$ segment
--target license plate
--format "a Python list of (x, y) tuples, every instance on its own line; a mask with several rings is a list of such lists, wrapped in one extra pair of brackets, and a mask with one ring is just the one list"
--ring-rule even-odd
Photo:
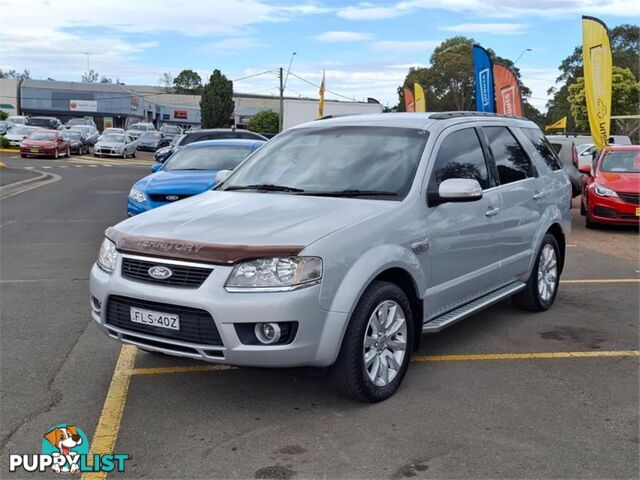
[(635, 215), (640, 217), (640, 208), (636, 208)]
[(39, 149), (37, 148), (31, 148), (30, 151), (34, 153), (40, 152), (39, 151)]
[(131, 307), (130, 312), (130, 318), (132, 322), (163, 328), (174, 330), (179, 330), (180, 328), (179, 316), (177, 315), (170, 314), (142, 309)]

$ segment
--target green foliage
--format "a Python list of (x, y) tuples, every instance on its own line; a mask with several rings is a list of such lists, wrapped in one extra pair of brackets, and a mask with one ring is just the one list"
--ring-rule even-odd
[(0, 120), (5, 120), (7, 119), (9, 115), (5, 112), (1, 110), (0, 111)]
[(233, 83), (224, 76), (220, 71), (215, 69), (209, 79), (209, 82), (203, 88), (200, 104), (201, 110), (201, 122), (202, 128), (220, 128), (229, 125), (235, 106), (233, 99)]
[(248, 121), (247, 126), (248, 130), (259, 133), (268, 133), (277, 134), (279, 131), (279, 113), (268, 110), (270, 111), (261, 111), (257, 113)]
[[(640, 82), (637, 81), (630, 69), (614, 66), (612, 77), (612, 115), (623, 115), (638, 114), (638, 110), (640, 94)], [(584, 77), (578, 77), (575, 82), (568, 87), (568, 99), (571, 114), (575, 121), (576, 129), (583, 131), (589, 131), (589, 126), (584, 87)]]
[(31, 78), (29, 69), (24, 69), (22, 73), (15, 70), (10, 70), (4, 71), (0, 69), (0, 78), (5, 79), (10, 79), (23, 80)]
[(0, 136), (0, 148), (9, 148), (10, 144), (9, 145), (9, 140), (3, 136)]
[(94, 83), (98, 82), (99, 78), (99, 73), (92, 69), (82, 74), (81, 81), (85, 83)]
[(192, 70), (182, 70), (173, 81), (175, 92), (181, 94), (200, 94), (202, 91), (202, 80), (199, 74)]

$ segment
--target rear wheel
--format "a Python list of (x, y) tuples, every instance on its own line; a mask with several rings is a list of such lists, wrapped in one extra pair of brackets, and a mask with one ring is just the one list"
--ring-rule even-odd
[(534, 267), (528, 280), (525, 289), (513, 295), (512, 300), (517, 307), (526, 310), (538, 312), (548, 310), (553, 303), (557, 294), (560, 274), (560, 251), (557, 240), (548, 232), (544, 237), (538, 253)]
[(136, 158), (136, 150), (134, 150), (132, 154), (132, 157), (135, 158)]
[(69, 146), (68, 145), (65, 156), (68, 158), (71, 156), (71, 150)]
[(407, 370), (413, 343), (413, 322), (411, 305), (404, 291), (395, 284), (375, 280), (364, 292), (350, 319), (337, 360), (330, 370), (330, 379), (335, 388), (345, 396), (365, 402), (377, 402), (387, 399), (396, 392)]
[(54, 159), (58, 160), (59, 158), (59, 152), (57, 148), (56, 147), (54, 155)]

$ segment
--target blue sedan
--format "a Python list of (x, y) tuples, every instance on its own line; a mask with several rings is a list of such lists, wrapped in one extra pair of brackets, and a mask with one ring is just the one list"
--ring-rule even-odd
[(151, 167), (153, 173), (136, 182), (129, 193), (127, 210), (129, 217), (203, 192), (215, 186), (217, 173), (222, 170), (232, 170), (253, 152), (267, 142), (260, 140), (229, 139), (205, 141), (190, 144), (177, 151), (163, 164), (156, 164)]

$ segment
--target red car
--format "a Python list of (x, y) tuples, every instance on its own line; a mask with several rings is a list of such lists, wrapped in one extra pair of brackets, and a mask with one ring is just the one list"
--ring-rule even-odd
[(51, 157), (56, 159), (62, 156), (70, 157), (70, 143), (57, 130), (37, 130), (20, 143), (20, 153), (23, 158), (30, 156), (40, 156)]
[(599, 223), (640, 225), (640, 145), (629, 145), (627, 146), (606, 146), (592, 166), (587, 165), (580, 167), (580, 172), (584, 173), (582, 186), (581, 213), (585, 218), (587, 228), (592, 228)]

